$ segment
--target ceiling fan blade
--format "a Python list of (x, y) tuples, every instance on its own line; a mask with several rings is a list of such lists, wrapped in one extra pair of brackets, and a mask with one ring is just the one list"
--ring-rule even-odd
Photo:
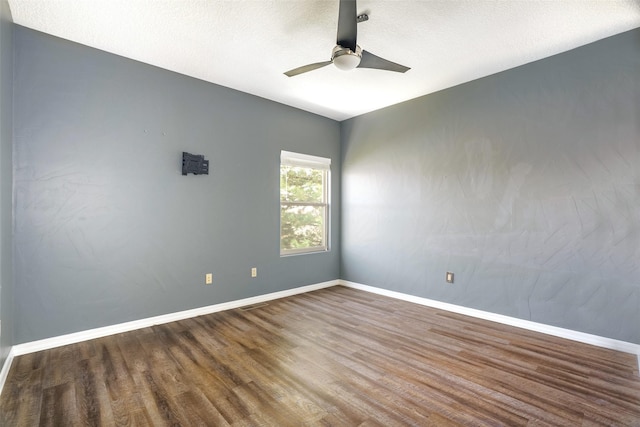
[(362, 50), (362, 54), (361, 61), (357, 68), (367, 68), (385, 70), (403, 73), (409, 70), (410, 68), (379, 57), (367, 51)]
[(310, 64), (293, 69), (283, 73), (289, 77), (291, 77), (317, 69), (323, 67), (332, 63), (332, 61), (323, 61), (325, 62), (321, 62)]
[(357, 28), (357, 11), (356, 0), (340, 0), (339, 11), (337, 35), (337, 45), (351, 49), (354, 53), (356, 50)]

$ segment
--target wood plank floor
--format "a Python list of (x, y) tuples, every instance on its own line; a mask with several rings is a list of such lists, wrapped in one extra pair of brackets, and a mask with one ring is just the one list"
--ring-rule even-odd
[(640, 426), (640, 379), (635, 356), (586, 345), (338, 286), (271, 302), (251, 310), (235, 309), (21, 356), (14, 360), (0, 400), (0, 426), (315, 426), (448, 426), (452, 425), (489, 426)]

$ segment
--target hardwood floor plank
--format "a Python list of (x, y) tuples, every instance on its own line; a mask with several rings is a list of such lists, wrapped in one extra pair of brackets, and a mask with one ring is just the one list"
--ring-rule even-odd
[(154, 424), (152, 419), (149, 415), (146, 409), (136, 411), (132, 411), (130, 415), (130, 423), (124, 424), (117, 424), (120, 426), (140, 427), (153, 426)]
[(148, 412), (153, 415), (155, 415), (154, 424), (170, 426), (177, 426), (186, 425), (184, 421), (180, 419), (180, 415), (177, 404), (173, 403), (172, 400), (162, 385), (154, 377), (153, 372), (147, 371), (143, 373), (146, 386), (155, 404), (155, 407), (148, 408)]
[(0, 402), (0, 425), (4, 426), (21, 425), (28, 425), (29, 420), (38, 419), (41, 409), (43, 376), (45, 370), (43, 364), (45, 358), (43, 352), (28, 354), (15, 359), (13, 363), (5, 384)]
[(250, 310), (236, 309), (174, 322), (17, 357), (12, 364), (0, 401), (0, 426), (302, 426), (566, 426), (640, 426), (640, 379), (635, 356), (342, 287), (334, 287), (273, 301)]
[(176, 397), (177, 403), (182, 407), (187, 419), (187, 425), (192, 426), (209, 426), (213, 425), (223, 427), (230, 425), (215, 407), (198, 388), (194, 388), (194, 390), (186, 392)]
[(80, 425), (75, 403), (75, 389), (73, 383), (62, 383), (43, 390), (43, 396), (42, 411), (40, 415), (40, 426), (68, 426), (72, 427)]
[(100, 399), (98, 395), (98, 386), (96, 383), (96, 372), (99, 370), (91, 366), (90, 360), (85, 359), (78, 362), (75, 379), (77, 393), (76, 394), (76, 405), (78, 412), (79, 424), (87, 426), (97, 426), (104, 425), (103, 418), (103, 412), (107, 406), (100, 404)]
[[(208, 359), (204, 355), (197, 358), (187, 356), (187, 349), (180, 351), (174, 348), (173, 350), (176, 359), (183, 369), (185, 374), (191, 381), (192, 387), (200, 391), (206, 399), (211, 402), (227, 423), (231, 424), (234, 420), (241, 419), (248, 417), (249, 413), (244, 406), (240, 405), (231, 395), (234, 384), (220, 377), (215, 369), (209, 369), (209, 364)], [(193, 352), (190, 354), (197, 354), (197, 352)]]

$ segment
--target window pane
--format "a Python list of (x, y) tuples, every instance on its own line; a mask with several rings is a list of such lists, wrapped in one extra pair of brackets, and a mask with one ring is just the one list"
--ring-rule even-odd
[(293, 206), (281, 205), (281, 250), (288, 250), (304, 248), (324, 247), (324, 232), (325, 228), (324, 221), (325, 206)]
[(280, 203), (281, 207), (280, 226), (280, 256), (317, 252), (328, 250), (328, 228), (329, 220), (328, 216), (329, 204), (330, 159), (290, 152), (282, 151), (280, 169)]
[(318, 169), (282, 165), (280, 169), (280, 200), (284, 202), (305, 202), (320, 203), (324, 202), (323, 177), (326, 172)]

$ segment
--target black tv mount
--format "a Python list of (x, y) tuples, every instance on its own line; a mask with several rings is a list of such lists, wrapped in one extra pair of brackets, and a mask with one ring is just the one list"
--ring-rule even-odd
[(208, 175), (209, 169), (209, 161), (204, 159), (204, 155), (196, 155), (185, 152), (183, 152), (182, 161), (182, 175), (187, 175), (188, 173), (192, 173), (195, 175)]

